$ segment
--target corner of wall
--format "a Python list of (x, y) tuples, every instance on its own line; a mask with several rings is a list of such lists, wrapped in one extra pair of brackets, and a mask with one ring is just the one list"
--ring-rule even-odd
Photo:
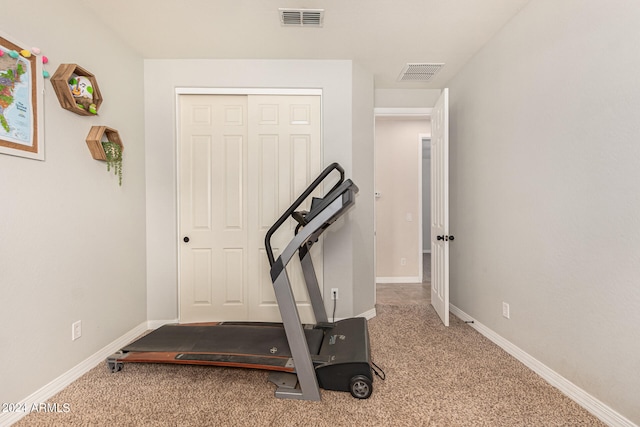
[(353, 232), (354, 269), (353, 280), (353, 312), (357, 313), (369, 311), (374, 308), (375, 300), (374, 229), (374, 96), (374, 83), (373, 76), (357, 64), (354, 64), (353, 77), (353, 177), (360, 190), (358, 195), (356, 207), (351, 217), (354, 223)]

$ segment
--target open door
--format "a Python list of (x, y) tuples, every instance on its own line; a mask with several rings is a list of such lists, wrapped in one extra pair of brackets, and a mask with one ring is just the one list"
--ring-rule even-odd
[(444, 88), (432, 111), (431, 182), (431, 251), (432, 261), (431, 284), (431, 304), (435, 309), (445, 326), (449, 326), (449, 241), (453, 240), (453, 236), (449, 236), (449, 222), (448, 211), (449, 199), (448, 188), (449, 184), (448, 175), (448, 147), (449, 143), (448, 114), (448, 88)]

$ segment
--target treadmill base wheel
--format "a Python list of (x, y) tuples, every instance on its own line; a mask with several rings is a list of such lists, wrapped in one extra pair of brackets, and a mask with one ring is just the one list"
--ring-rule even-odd
[(369, 398), (372, 393), (373, 389), (371, 380), (365, 376), (361, 375), (353, 377), (350, 381), (350, 385), (349, 389), (352, 396), (359, 399), (365, 399)]
[(121, 371), (124, 365), (122, 362), (107, 362), (108, 368), (109, 369), (111, 373), (115, 373)]

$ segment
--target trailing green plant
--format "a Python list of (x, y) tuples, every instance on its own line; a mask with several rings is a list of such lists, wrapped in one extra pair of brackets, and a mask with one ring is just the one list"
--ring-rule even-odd
[(113, 168), (114, 172), (118, 177), (120, 187), (122, 184), (122, 148), (119, 144), (109, 141), (103, 141), (102, 144), (106, 157), (107, 169), (108, 172)]

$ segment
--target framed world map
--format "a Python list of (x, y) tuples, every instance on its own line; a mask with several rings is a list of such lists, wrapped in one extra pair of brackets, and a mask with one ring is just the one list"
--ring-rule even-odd
[(37, 56), (30, 54), (29, 48), (13, 40), (7, 35), (0, 31), (0, 153), (40, 160), (44, 160), (43, 119), (43, 83), (42, 64)]

